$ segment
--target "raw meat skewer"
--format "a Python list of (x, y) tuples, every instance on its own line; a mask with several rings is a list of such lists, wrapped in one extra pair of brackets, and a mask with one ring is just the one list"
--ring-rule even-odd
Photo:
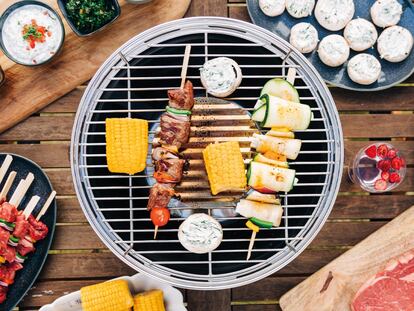
[(28, 190), (34, 179), (34, 175), (31, 173), (29, 173), (26, 178), (25, 180), (21, 180), (12, 197), (9, 202), (9, 203), (17, 208), (20, 204), (25, 195)]
[(41, 220), (40, 219), (46, 212), (50, 206), (56, 195), (56, 191), (52, 191), (52, 192), (46, 201), (44, 205), (40, 211), (36, 218), (37, 221)]
[(1, 183), (9, 168), (13, 159), (13, 157), (9, 155), (7, 155), (0, 168), (0, 183)]
[(14, 181), (17, 174), (15, 171), (12, 171), (9, 175), (0, 193), (0, 203), (2, 203), (7, 200), (6, 199), (7, 194), (9, 191)]

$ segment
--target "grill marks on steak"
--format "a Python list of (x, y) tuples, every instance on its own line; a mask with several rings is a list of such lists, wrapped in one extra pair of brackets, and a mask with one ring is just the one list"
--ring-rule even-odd
[(414, 311), (414, 249), (390, 261), (386, 266), (384, 270), (378, 273), (363, 285), (356, 294), (351, 306), (353, 311)]
[(185, 84), (183, 89), (177, 88), (179, 89), (174, 89), (168, 90), (169, 104), (169, 106), (176, 109), (187, 110), (191, 110), (194, 104), (194, 100), (193, 87), (191, 81), (187, 80)]
[(160, 124), (161, 130), (159, 135), (160, 139), (160, 143), (164, 145), (169, 145), (176, 146), (178, 150), (182, 146), (180, 145), (187, 143), (190, 135), (190, 119), (186, 116), (178, 116), (172, 115), (168, 113), (164, 113), (161, 117)]

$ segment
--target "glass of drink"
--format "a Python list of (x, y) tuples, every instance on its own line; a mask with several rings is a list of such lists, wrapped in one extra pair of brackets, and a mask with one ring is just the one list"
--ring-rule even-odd
[(361, 149), (357, 154), (352, 162), (350, 163), (348, 173), (351, 180), (365, 190), (372, 193), (377, 193), (389, 191), (401, 184), (406, 174), (406, 163), (400, 151), (395, 148), (390, 144), (385, 142), (383, 143), (375, 143)]

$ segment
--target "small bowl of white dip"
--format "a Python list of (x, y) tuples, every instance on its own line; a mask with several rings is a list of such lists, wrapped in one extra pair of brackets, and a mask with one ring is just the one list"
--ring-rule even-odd
[(49, 6), (41, 2), (33, 0), (24, 0), (16, 3), (7, 8), (0, 18), (0, 47), (3, 51), (5, 55), (15, 62), (22, 65), (29, 66), (36, 66), (47, 63), (58, 54), (63, 45), (65, 34), (63, 23), (59, 15)]

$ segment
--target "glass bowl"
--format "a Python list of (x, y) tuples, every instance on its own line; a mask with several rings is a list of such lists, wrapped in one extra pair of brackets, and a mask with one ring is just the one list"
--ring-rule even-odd
[(378, 193), (390, 191), (399, 186), (404, 180), (406, 173), (406, 163), (400, 151), (389, 143), (384, 142), (369, 145), (361, 149), (350, 164), (348, 172), (351, 180), (356, 184), (366, 191), (373, 193)]

